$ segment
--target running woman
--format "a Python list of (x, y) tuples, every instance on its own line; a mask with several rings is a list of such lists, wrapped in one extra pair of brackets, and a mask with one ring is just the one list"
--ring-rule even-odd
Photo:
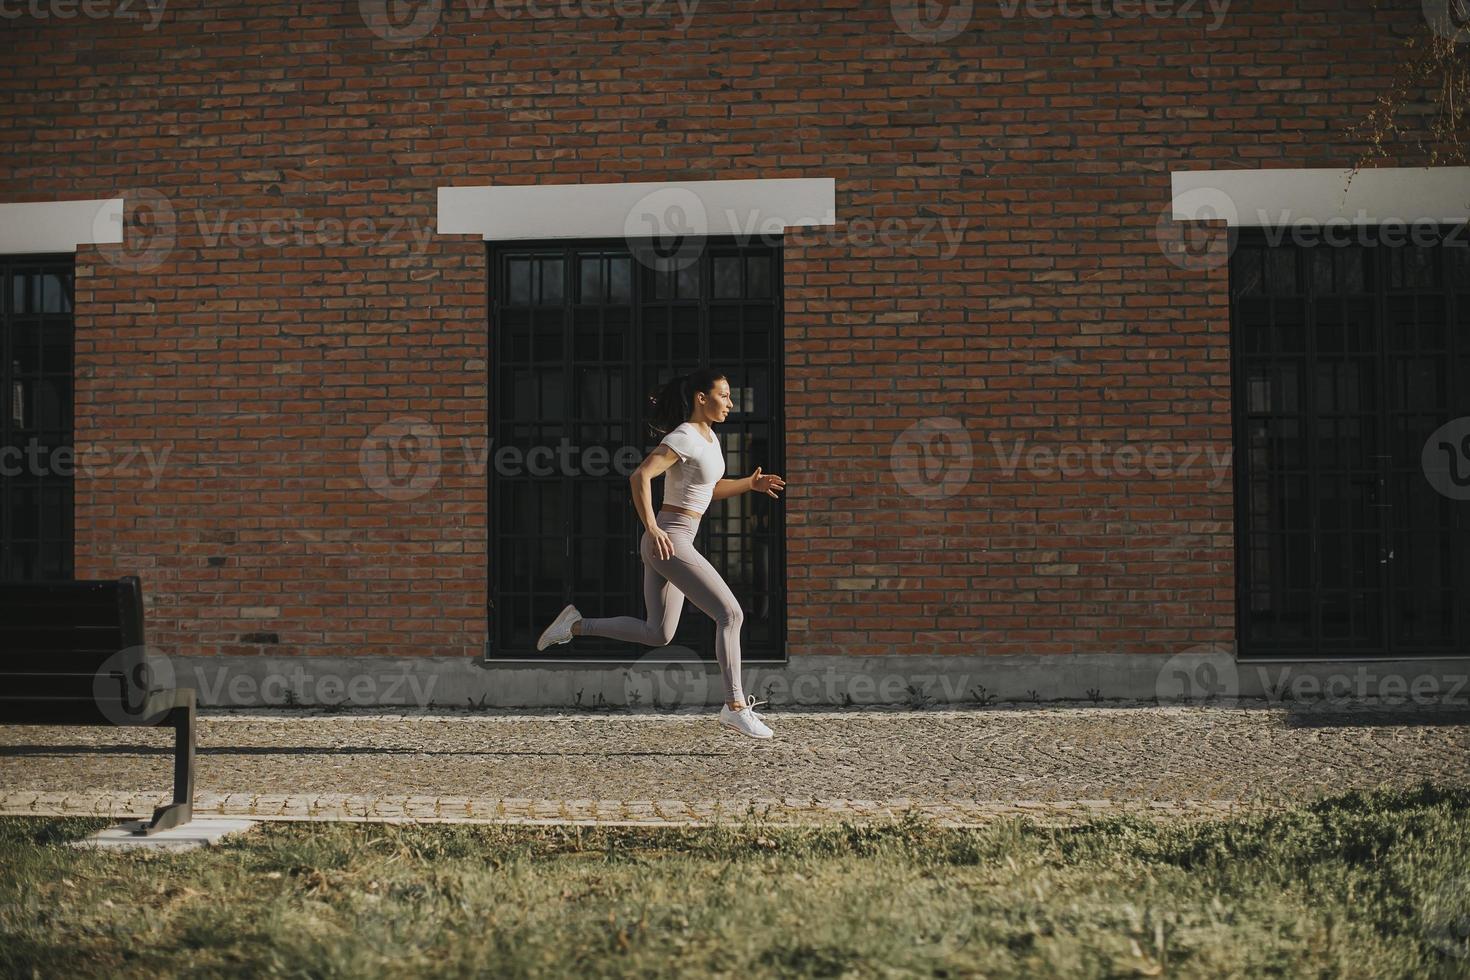
[[(773, 733), (754, 709), (760, 702), (742, 692), (740, 634), (744, 614), (732, 591), (708, 560), (693, 547), (701, 516), (712, 501), (750, 491), (776, 498), (785, 485), (782, 477), (755, 469), (750, 477), (724, 480), (725, 459), (711, 426), (725, 420), (732, 406), (728, 379), (706, 368), (671, 380), (651, 400), (653, 434), (664, 437), (630, 477), (634, 507), (646, 529), (640, 540), (647, 620), (627, 616), (587, 620), (569, 603), (542, 634), (537, 645), (538, 652), (581, 635), (603, 636), (656, 647), (669, 644), (675, 634), (686, 595), (717, 624), (716, 655), (722, 674), (725, 700), (717, 724), (751, 738), (770, 739)], [(662, 506), (656, 515), (652, 509), (651, 480), (666, 474)]]

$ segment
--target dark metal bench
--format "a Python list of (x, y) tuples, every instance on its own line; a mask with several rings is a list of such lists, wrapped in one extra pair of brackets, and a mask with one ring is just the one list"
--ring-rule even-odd
[(157, 662), (146, 657), (141, 582), (131, 575), (115, 581), (0, 582), (0, 724), (76, 726), (167, 726), (175, 728), (173, 803), (156, 808), (151, 821), (140, 822), (133, 832), (144, 835), (188, 823), (192, 817), (195, 740), (195, 690), (165, 687), (152, 668)]

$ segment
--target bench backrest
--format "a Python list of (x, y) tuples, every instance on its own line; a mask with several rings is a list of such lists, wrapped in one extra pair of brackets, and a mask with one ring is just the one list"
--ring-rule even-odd
[(0, 582), (0, 700), (120, 698), (124, 703), (137, 701), (150, 687), (144, 653), (144, 626), (141, 581), (132, 575), (115, 581)]

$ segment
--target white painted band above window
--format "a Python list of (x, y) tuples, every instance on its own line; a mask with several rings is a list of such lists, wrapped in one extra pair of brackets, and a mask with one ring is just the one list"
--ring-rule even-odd
[(1173, 218), (1180, 221), (1222, 219), (1232, 226), (1279, 226), (1302, 222), (1362, 225), (1411, 224), (1428, 221), (1450, 224), (1470, 220), (1470, 167), (1441, 167), (1433, 168), (1382, 168), (1358, 170), (1349, 183), (1349, 169), (1286, 169), (1179, 171), (1171, 173)]
[(0, 254), (18, 254), (64, 252), (74, 252), (79, 244), (115, 244), (123, 242), (124, 198), (0, 204)]
[(441, 187), (438, 191), (438, 231), (442, 234), (476, 234), (493, 241), (581, 238), (630, 238), (696, 235), (753, 237), (780, 234), (787, 228), (825, 226), (835, 224), (835, 181), (831, 178), (795, 178), (791, 179), (747, 179), (707, 181)]

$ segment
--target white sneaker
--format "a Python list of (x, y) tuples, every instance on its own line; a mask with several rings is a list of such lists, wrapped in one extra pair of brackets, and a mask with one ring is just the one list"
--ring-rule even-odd
[(773, 738), (773, 732), (754, 711), (754, 706), (765, 702), (756, 701), (753, 695), (747, 695), (747, 705), (739, 711), (732, 711), (727, 704), (722, 705), (718, 720), (719, 725), (752, 738), (768, 740)]
[(748, 694), (745, 697), (746, 707), (750, 710), (754, 717), (763, 721), (766, 715), (754, 710), (756, 705), (766, 704), (769, 702), (763, 701), (757, 701), (754, 695)]
[(752, 713), (759, 720), (764, 721), (765, 715), (754, 710), (756, 705), (769, 703), (765, 701), (757, 701), (753, 695), (746, 695), (746, 702)]
[(573, 638), (572, 628), (573, 624), (583, 619), (573, 604), (567, 604), (557, 618), (543, 631), (536, 646), (538, 651), (545, 651), (548, 647), (568, 642)]

